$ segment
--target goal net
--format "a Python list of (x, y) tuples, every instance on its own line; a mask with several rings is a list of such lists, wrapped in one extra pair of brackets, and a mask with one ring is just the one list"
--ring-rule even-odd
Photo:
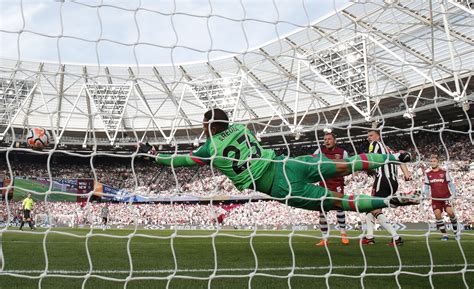
[[(413, 1), (139, 1), (75, 1), (9, 1), (1, 3), (0, 40), (0, 237), (0, 283), (8, 288), (63, 288), (67, 286), (86, 288), (305, 288), (310, 287), (469, 288), (474, 284), (473, 183), (474, 177), (472, 111), (474, 84), (474, 4), (469, 0)], [(369, 214), (349, 205), (347, 213), (321, 205), (327, 201), (345, 202), (342, 196), (326, 193), (316, 198), (299, 193), (296, 178), (305, 178), (304, 173), (284, 170), (294, 158), (304, 167), (318, 168), (313, 190), (324, 187), (357, 201), (381, 190), (386, 180), (393, 195), (386, 196), (386, 203), (401, 194), (422, 191), (419, 205), (383, 209)], [(206, 145), (214, 151), (219, 140), (205, 134), (213, 125), (203, 122), (205, 112), (213, 108), (224, 110), (233, 129), (242, 126), (247, 130), (238, 144), (248, 143), (249, 155), (244, 155), (238, 147), (227, 145), (224, 156), (199, 154)], [(363, 170), (368, 169), (367, 153), (392, 153), (410, 151), (413, 160), (401, 167), (387, 162), (377, 170), (357, 171), (338, 179), (324, 177), (327, 166), (361, 154)], [(283, 173), (280, 179), (271, 174), (254, 175), (256, 163), (264, 159), (262, 151), (271, 153), (272, 170), (281, 164)], [(249, 174), (250, 181), (244, 184), (231, 180), (219, 164), (230, 159), (232, 174)], [(168, 165), (154, 163), (154, 151), (169, 157)], [(151, 144), (155, 150), (140, 153), (139, 144)]]

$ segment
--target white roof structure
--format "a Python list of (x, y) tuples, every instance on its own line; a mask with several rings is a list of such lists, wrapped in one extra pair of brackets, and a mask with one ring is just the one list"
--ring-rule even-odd
[[(303, 28), (241, 54), (208, 61), (170, 65), (129, 66), (52, 63), (6, 59), (0, 59), (0, 77), (3, 84), (0, 94), (0, 113), (9, 111), (8, 120), (12, 127), (40, 126), (61, 131), (85, 131), (92, 130), (106, 132), (112, 142), (118, 131), (136, 131), (157, 130), (167, 139), (170, 133), (179, 129), (200, 126), (203, 114), (212, 103), (224, 103), (233, 110), (234, 120), (240, 121), (282, 118), (289, 127), (294, 123), (291, 118), (341, 106), (351, 106), (360, 114), (353, 117), (370, 119), (378, 102), (389, 95), (403, 96), (411, 87), (434, 86), (444, 95), (460, 102), (466, 93), (466, 87), (459, 79), (472, 76), (474, 69), (474, 11), (455, 1), (431, 1), (417, 1), (374, 1), (374, 3), (353, 3)], [(28, 81), (29, 92), (25, 96), (13, 98), (7, 84), (16, 81)], [(196, 86), (204, 83), (213, 89), (215, 100), (200, 101), (196, 93)], [(237, 86), (233, 84), (231, 93), (222, 79), (241, 79)], [(444, 84), (446, 79), (454, 80), (456, 87), (449, 87)], [(231, 94), (241, 99), (223, 99)], [(5, 126), (0, 124), (2, 134)]]

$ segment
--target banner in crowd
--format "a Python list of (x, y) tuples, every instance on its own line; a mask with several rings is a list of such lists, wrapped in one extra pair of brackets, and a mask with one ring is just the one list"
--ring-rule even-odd
[[(103, 184), (101, 184), (102, 193), (101, 195), (102, 199), (119, 202), (150, 202), (150, 199), (145, 197), (139, 196), (127, 191), (119, 189)], [(97, 191), (97, 187), (99, 186), (96, 186), (96, 193)]]

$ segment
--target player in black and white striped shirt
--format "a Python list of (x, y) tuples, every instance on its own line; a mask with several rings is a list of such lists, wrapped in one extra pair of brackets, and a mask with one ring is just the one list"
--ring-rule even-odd
[[(397, 178), (398, 174), (398, 170), (395, 164), (388, 163), (374, 170), (375, 180), (372, 191), (372, 195), (383, 198), (391, 197), (398, 189), (398, 183)], [(367, 232), (366, 236), (362, 241), (362, 243), (368, 245), (375, 244), (374, 237), (374, 226), (376, 221), (390, 233), (393, 239), (388, 245), (391, 246), (395, 246), (403, 244), (402, 238), (398, 235), (396, 231), (386, 218), (381, 209), (377, 209), (368, 213), (367, 214)], [(381, 141), (380, 134), (376, 128), (368, 131), (368, 141), (370, 142), (369, 153), (375, 153), (390, 154), (394, 152)], [(406, 181), (411, 180), (411, 175), (406, 166), (402, 164), (400, 167), (404, 175)]]

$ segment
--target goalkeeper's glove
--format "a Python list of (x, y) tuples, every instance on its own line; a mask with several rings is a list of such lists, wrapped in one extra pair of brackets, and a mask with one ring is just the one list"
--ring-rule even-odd
[(156, 148), (148, 143), (139, 143), (138, 146), (138, 153), (153, 155), (153, 156), (157, 155), (157, 151)]

